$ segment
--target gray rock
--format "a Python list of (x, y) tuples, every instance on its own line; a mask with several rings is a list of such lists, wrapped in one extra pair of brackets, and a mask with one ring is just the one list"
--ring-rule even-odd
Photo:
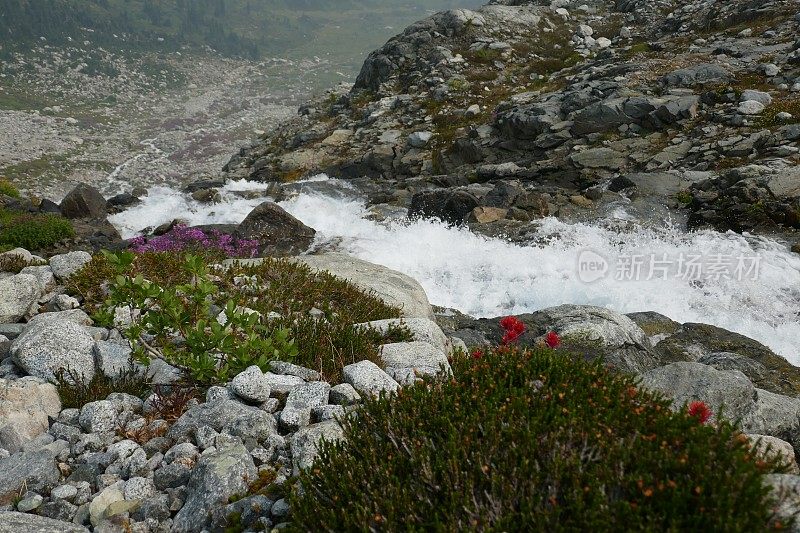
[(97, 366), (105, 375), (114, 378), (132, 372), (138, 375), (143, 375), (147, 372), (147, 368), (137, 363), (132, 360), (132, 351), (129, 344), (121, 344), (116, 342), (102, 341), (96, 341), (94, 348), (94, 355)]
[(248, 406), (234, 400), (222, 400), (217, 402), (201, 404), (190, 409), (174, 424), (167, 434), (167, 437), (176, 440), (190, 436), (201, 426), (208, 426), (221, 433), (226, 433), (244, 438), (253, 438), (258, 441), (262, 441), (276, 432), (276, 423), (273, 416), (255, 407)]
[(331, 388), (329, 396), (329, 400), (331, 404), (344, 406), (356, 404), (361, 402), (361, 397), (355, 389), (348, 383), (342, 383)]
[(755, 101), (760, 103), (765, 106), (769, 106), (772, 102), (772, 98), (769, 93), (761, 91), (748, 89), (743, 91), (740, 98), (740, 102), (749, 101)]
[(163, 491), (169, 488), (176, 488), (185, 486), (188, 482), (192, 472), (192, 467), (182, 463), (177, 462), (162, 467), (155, 470), (153, 480), (156, 487), (159, 491)]
[(230, 390), (239, 397), (250, 402), (260, 403), (269, 399), (271, 390), (268, 381), (259, 367), (254, 365), (235, 376), (230, 385)]
[[(387, 344), (380, 347), (380, 355), (387, 373), (392, 376), (400, 383), (406, 385), (413, 384), (417, 378), (426, 375), (435, 375), (441, 372), (451, 373), (449, 362), (445, 353), (433, 345), (426, 342), (415, 341)], [(402, 380), (399, 376), (403, 376)]]
[(370, 322), (356, 325), (356, 327), (362, 327), (371, 328), (385, 334), (393, 327), (403, 327), (411, 332), (414, 341), (426, 342), (434, 346), (443, 352), (449, 353), (451, 348), (449, 340), (438, 325), (432, 320), (421, 318), (408, 318), (406, 319), (389, 319)]
[(290, 444), (295, 475), (301, 470), (311, 467), (319, 452), (319, 447), (321, 440), (332, 442), (338, 441), (344, 438), (343, 430), (336, 420), (330, 420), (328, 421), (308, 426), (300, 430), (293, 435), (290, 440)]
[(90, 262), (92, 258), (89, 253), (82, 251), (76, 251), (65, 254), (53, 256), (50, 260), (50, 266), (56, 278), (61, 281), (65, 280), (75, 273), (81, 270), (86, 264)]
[(765, 109), (765, 105), (757, 101), (751, 100), (747, 100), (741, 102), (737, 108), (738, 112), (743, 115), (756, 115), (761, 114)]
[(408, 213), (409, 218), (423, 217), (428, 218), (437, 218), (445, 222), (453, 224), (460, 224), (473, 209), (479, 205), (478, 199), (468, 191), (460, 190), (453, 190), (448, 188), (417, 192), (413, 195)]
[(432, 132), (426, 131), (418, 131), (420, 132), (415, 132), (409, 135), (408, 139), (408, 143), (411, 147), (416, 148), (423, 148), (427, 146), (433, 136)]
[(0, 506), (10, 504), (22, 491), (27, 490), (43, 493), (47, 493), (58, 484), (60, 477), (60, 472), (57, 467), (56, 457), (64, 449), (58, 442), (53, 444), (33, 449), (24, 450), (4, 459), (0, 459)]
[(265, 380), (268, 384), (271, 390), (271, 394), (273, 397), (284, 398), (289, 394), (292, 389), (305, 383), (305, 381), (301, 378), (296, 376), (275, 374), (271, 372), (264, 373)]
[(315, 230), (307, 226), (273, 202), (265, 202), (254, 208), (236, 229), (235, 236), (240, 239), (253, 240), (259, 241), (259, 250), (262, 254), (279, 255), (295, 254), (305, 252), (314, 240)]
[(325, 405), (312, 408), (311, 415), (312, 419), (316, 422), (322, 422), (330, 420), (341, 419), (345, 414), (345, 410), (343, 406), (339, 405)]
[(55, 383), (57, 371), (70, 371), (83, 380), (91, 380), (94, 374), (94, 339), (80, 326), (70, 321), (61, 319), (37, 323), (27, 328), (11, 345), (10, 352), (15, 362), (29, 374)]
[(152, 480), (144, 477), (132, 477), (126, 481), (123, 492), (125, 500), (144, 500), (152, 497), (156, 495), (156, 489)]
[(25, 316), (38, 299), (41, 293), (40, 283), (36, 277), (30, 274), (19, 274), (6, 278), (0, 280), (0, 322), (5, 323), (10, 323), (19, 321)]
[(43, 502), (43, 497), (38, 494), (34, 494), (25, 497), (17, 503), (17, 510), (21, 512), (28, 513), (33, 511), (41, 506)]
[(107, 202), (100, 192), (95, 188), (84, 183), (80, 183), (71, 191), (65, 196), (60, 205), (60, 210), (64, 217), (73, 219), (80, 218), (101, 218), (105, 217), (107, 210)]
[(0, 379), (0, 447), (13, 453), (19, 450), (23, 444), (37, 437), (49, 429), (49, 417), (56, 418), (61, 410), (61, 403), (56, 387), (49, 383), (43, 383), (33, 377), (10, 381)]
[(745, 431), (777, 437), (800, 445), (800, 435), (798, 431), (800, 427), (800, 400), (777, 394), (761, 389), (755, 389), (755, 405), (742, 419), (742, 426)]
[(306, 381), (318, 381), (321, 379), (321, 375), (317, 371), (284, 361), (271, 361), (269, 364), (271, 371), (276, 374), (283, 375), (288, 375), (298, 377)]
[(94, 322), (88, 315), (86, 312), (80, 309), (72, 309), (70, 310), (60, 311), (41, 313), (33, 317), (28, 321), (27, 326), (30, 327), (41, 323), (65, 320), (81, 326), (92, 326)]
[(55, 277), (52, 270), (47, 264), (43, 266), (30, 266), (23, 268), (20, 272), (20, 274), (25, 274), (32, 275), (37, 278), (40, 286), (40, 291), (44, 293), (53, 289), (57, 284)]
[(312, 382), (300, 385), (292, 389), (287, 398), (285, 408), (281, 413), (280, 422), (282, 427), (289, 432), (294, 432), (310, 423), (312, 408), (327, 405), (330, 388), (330, 384), (323, 382)]
[[(720, 371), (703, 364), (691, 362), (678, 362), (648, 371), (642, 377), (642, 385), (652, 390), (661, 392), (673, 399), (673, 406), (677, 409), (682, 408), (684, 404), (694, 401), (704, 401), (711, 409), (715, 419), (722, 409), (725, 418), (736, 420), (748, 416), (755, 406), (756, 389), (745, 375), (738, 371)], [(761, 432), (756, 430), (754, 423), (752, 432)]]
[(201, 530), (209, 524), (209, 511), (215, 507), (226, 505), (233, 494), (246, 493), (250, 482), (256, 479), (258, 473), (251, 457), (243, 445), (233, 445), (212, 453), (203, 455), (192, 474), (187, 487), (188, 491), (186, 502), (174, 519), (172, 531), (189, 533)]
[(622, 153), (607, 147), (601, 147), (597, 148), (593, 148), (574, 153), (570, 157), (571, 162), (580, 168), (596, 169), (619, 170), (627, 164), (627, 157)]
[(406, 275), (379, 265), (360, 260), (344, 254), (333, 253), (327, 254), (300, 257), (296, 259), (316, 270), (325, 270), (336, 276), (347, 280), (364, 290), (372, 291), (389, 305), (394, 305), (401, 308), (404, 317), (420, 317), (433, 319), (433, 313), (425, 291), (417, 281)]
[(531, 321), (537, 324), (540, 335), (552, 330), (560, 335), (565, 347), (584, 352), (586, 356), (602, 358), (606, 362), (621, 370), (633, 373), (641, 373), (657, 366), (658, 362), (651, 351), (650, 341), (642, 329), (628, 317), (608, 309), (594, 306), (562, 305), (540, 311), (531, 315), (523, 317), (525, 322)]
[(116, 407), (113, 403), (107, 400), (101, 400), (86, 404), (81, 409), (79, 420), (81, 427), (88, 433), (93, 433), (113, 431), (117, 428), (118, 415)]
[(346, 383), (350, 384), (358, 393), (367, 396), (377, 396), (382, 392), (393, 393), (397, 391), (400, 387), (396, 381), (374, 363), (365, 359), (364, 361), (348, 365), (343, 368), (343, 377)]
[(65, 485), (61, 485), (53, 489), (50, 495), (52, 499), (62, 499), (71, 501), (78, 495), (78, 489), (74, 485), (66, 484)]
[(48, 518), (24, 513), (0, 511), (0, 533), (20, 533), (24, 532), (49, 533), (89, 533), (89, 530), (82, 526)]
[[(764, 485), (770, 488), (773, 496), (777, 501), (778, 505), (776, 506), (775, 513), (778, 518), (782, 518), (787, 521), (794, 520), (800, 513), (800, 476), (791, 474), (766, 474), (763, 479)], [(797, 531), (797, 527), (793, 527), (792, 531)]]
[(730, 80), (730, 75), (726, 69), (719, 65), (713, 64), (700, 64), (691, 67), (679, 69), (668, 74), (662, 78), (662, 83), (669, 87), (693, 87), (691, 86), (713, 83), (724, 83)]
[(794, 474), (800, 473), (800, 469), (797, 464), (794, 449), (790, 443), (779, 438), (771, 436), (758, 434), (748, 434), (747, 436), (757, 453), (770, 457), (779, 457), (789, 466), (789, 473)]

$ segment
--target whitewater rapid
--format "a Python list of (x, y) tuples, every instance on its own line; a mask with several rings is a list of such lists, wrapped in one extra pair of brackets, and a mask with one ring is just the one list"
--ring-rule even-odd
[[(522, 245), (480, 235), (433, 220), (375, 222), (362, 201), (347, 194), (334, 194), (329, 191), (303, 193), (279, 204), (290, 213), (317, 230), (316, 245), (336, 248), (359, 258), (398, 270), (420, 281), (432, 303), (481, 318), (530, 312), (564, 303), (597, 305), (622, 312), (656, 311), (677, 321), (709, 323), (758, 340), (797, 365), (800, 361), (800, 257), (775, 240), (708, 231), (686, 233), (675, 228), (649, 229), (642, 227), (622, 233), (601, 222), (590, 224), (566, 223), (553, 218), (544, 219), (537, 228), (536, 243)], [(222, 191), (223, 202), (212, 205), (199, 204), (177, 191), (164, 187), (153, 188), (142, 204), (111, 218), (125, 238), (179, 216), (191, 224), (238, 223), (264, 198), (244, 198), (240, 192), (264, 190), (264, 184), (232, 181)], [(721, 256), (733, 260), (727, 275), (680, 276), (680, 262), (700, 255), (709, 273)], [(660, 275), (631, 275), (631, 268), (622, 273), (621, 265), (636, 257), (643, 258), (645, 268), (654, 257), (661, 265)], [(597, 274), (586, 270), (586, 261), (605, 263), (606, 272)], [(733, 272), (738, 260), (741, 271)]]

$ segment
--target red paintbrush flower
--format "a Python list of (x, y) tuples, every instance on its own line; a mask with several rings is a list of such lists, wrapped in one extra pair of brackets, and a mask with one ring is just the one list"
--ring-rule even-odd
[(708, 405), (704, 402), (700, 401), (696, 401), (691, 403), (688, 407), (688, 415), (697, 419), (701, 424), (705, 424), (712, 416), (712, 412)]
[(517, 318), (513, 316), (508, 316), (500, 320), (500, 326), (505, 332), (505, 333), (501, 342), (505, 345), (512, 343), (519, 339), (526, 330), (525, 324)]
[(545, 337), (545, 344), (549, 347), (553, 349), (557, 348), (561, 344), (561, 340), (558, 334), (551, 330)]
[(475, 349), (472, 353), (471, 356), (472, 354), (473, 359), (481, 359), (483, 356), (483, 351), (479, 349)]

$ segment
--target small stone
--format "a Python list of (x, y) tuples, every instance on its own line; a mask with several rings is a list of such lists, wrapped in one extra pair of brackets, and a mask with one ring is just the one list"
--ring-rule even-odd
[(769, 93), (761, 91), (748, 89), (742, 92), (742, 94), (740, 98), (740, 102), (749, 101), (755, 101), (767, 106), (772, 103), (772, 98)]
[(321, 375), (317, 371), (283, 361), (271, 361), (269, 364), (271, 371), (276, 374), (283, 375), (288, 375), (298, 377), (306, 381), (318, 381), (321, 379)]
[(266, 401), (270, 396), (271, 390), (268, 381), (259, 367), (254, 365), (248, 368), (236, 376), (231, 383), (230, 387), (232, 392), (245, 400), (256, 403), (260, 403)]
[(612, 41), (610, 39), (603, 37), (601, 37), (596, 40), (596, 44), (598, 48), (603, 49), (608, 48), (612, 45)]
[(361, 398), (358, 392), (354, 389), (352, 385), (348, 383), (342, 383), (331, 388), (329, 396), (329, 400), (331, 404), (344, 406), (349, 405), (356, 404), (361, 402)]
[(84, 405), (81, 411), (79, 421), (81, 426), (86, 432), (91, 433), (115, 431), (117, 422), (117, 410), (115, 406), (112, 402), (105, 400), (101, 400)]
[(773, 77), (778, 75), (781, 71), (780, 67), (774, 64), (765, 64), (761, 65), (762, 72), (768, 77)]
[(329, 420), (336, 420), (344, 417), (345, 413), (343, 406), (339, 405), (326, 405), (312, 408), (311, 413), (312, 419), (317, 423)]
[(42, 505), (43, 501), (43, 497), (38, 494), (33, 494), (24, 498), (17, 503), (17, 510), (25, 513), (30, 512), (38, 508)]
[(593, 28), (591, 26), (587, 25), (579, 25), (577, 32), (578, 35), (582, 37), (592, 36), (594, 32)]
[(763, 112), (765, 108), (764, 104), (754, 100), (748, 100), (740, 103), (737, 109), (738, 112), (743, 115), (757, 115)]
[(50, 497), (54, 499), (61, 499), (70, 501), (74, 500), (78, 494), (78, 490), (75, 486), (68, 484), (64, 484), (66, 485), (61, 485), (55, 488), (51, 491)]
[(287, 518), (289, 515), (290, 510), (288, 502), (283, 498), (278, 500), (273, 504), (271, 512), (273, 517), (277, 520), (281, 520)]
[(411, 134), (408, 138), (408, 143), (411, 147), (416, 148), (423, 148), (427, 146), (433, 136), (432, 132), (426, 131), (419, 131)]

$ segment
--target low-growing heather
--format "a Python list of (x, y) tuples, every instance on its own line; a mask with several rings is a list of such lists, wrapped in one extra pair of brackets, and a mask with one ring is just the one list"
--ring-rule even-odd
[(70, 221), (60, 216), (49, 214), (23, 214), (0, 210), (0, 246), (10, 248), (19, 247), (34, 251), (46, 248), (75, 235), (74, 229)]
[(131, 248), (137, 252), (195, 252), (202, 251), (208, 253), (217, 252), (225, 257), (243, 257), (247, 258), (255, 256), (258, 250), (259, 244), (257, 240), (237, 239), (232, 236), (213, 229), (208, 231), (183, 225), (177, 225), (165, 234), (149, 238), (142, 236), (134, 238), (130, 243)]
[(758, 531), (787, 527), (772, 517), (773, 502), (761, 481), (764, 473), (785, 469), (777, 460), (755, 455), (746, 438), (730, 424), (705, 425), (702, 413), (672, 412), (666, 399), (637, 388), (634, 378), (610, 372), (597, 364), (574, 360), (564, 352), (544, 349), (530, 352), (504, 345), (477, 358), (458, 356), (452, 361), (453, 377), (430, 380), (392, 396), (367, 400), (358, 414), (343, 421), (346, 441), (322, 444), (320, 456), (291, 496), (293, 528), (304, 531), (704, 531)]
[[(100, 325), (113, 325), (113, 308), (127, 306), (138, 311), (140, 319), (124, 331), (135, 347), (140, 360), (158, 357), (187, 371), (196, 383), (203, 385), (225, 381), (254, 363), (266, 370), (270, 359), (289, 360), (318, 371), (328, 380), (339, 382), (343, 366), (366, 359), (379, 362), (378, 346), (384, 343), (411, 339), (407, 328), (397, 327), (384, 334), (368, 328), (354, 328), (354, 324), (401, 316), (400, 309), (387, 305), (379, 298), (327, 273), (312, 272), (307, 266), (287, 260), (265, 259), (256, 263), (236, 262), (228, 267), (208, 268), (209, 256), (188, 256), (167, 252), (149, 252), (137, 254), (127, 253), (98, 255), (79, 273), (71, 277), (67, 290), (84, 300), (84, 306)], [(217, 318), (225, 316), (222, 324)]]
[(106, 399), (111, 393), (125, 393), (142, 398), (148, 394), (151, 388), (146, 376), (131, 364), (131, 367), (112, 377), (107, 376), (97, 367), (91, 380), (85, 380), (79, 375), (72, 371), (61, 371), (56, 376), (56, 387), (62, 403), (62, 408), (80, 408), (89, 403)]

